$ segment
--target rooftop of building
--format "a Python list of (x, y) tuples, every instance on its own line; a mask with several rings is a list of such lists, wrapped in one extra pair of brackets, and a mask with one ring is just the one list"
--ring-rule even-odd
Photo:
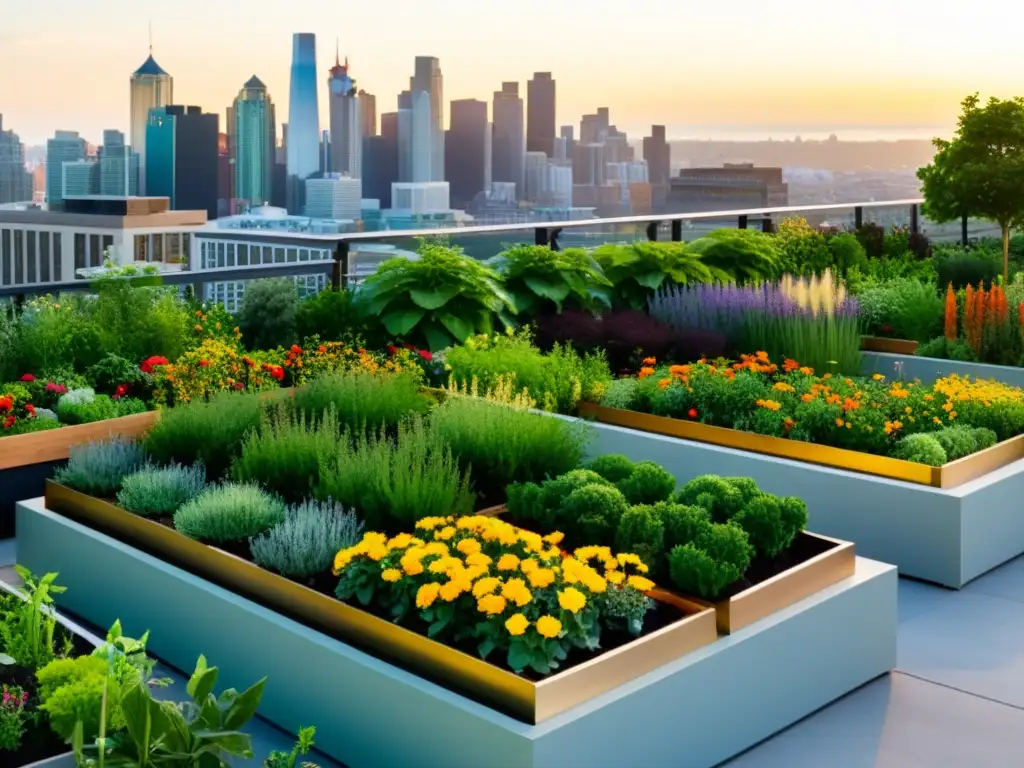
[(161, 68), (159, 64), (155, 60), (151, 53), (144, 63), (134, 72), (134, 76), (168, 76), (167, 72)]
[(0, 209), (0, 224), (13, 224), (110, 229), (131, 229), (161, 227), (195, 227), (204, 225), (208, 219), (205, 211), (171, 211), (168, 197), (68, 196), (63, 200), (64, 210), (54, 211), (36, 209), (6, 210)]
[(266, 87), (264, 83), (255, 74), (245, 83), (244, 87), (248, 89), (265, 89)]

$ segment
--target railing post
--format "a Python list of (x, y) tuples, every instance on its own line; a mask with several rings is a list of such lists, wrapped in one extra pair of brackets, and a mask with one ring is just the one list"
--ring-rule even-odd
[(682, 239), (682, 220), (676, 219), (671, 221), (671, 240), (674, 242), (680, 242)]
[(773, 221), (769, 215), (767, 215), (762, 218), (761, 223), (761, 230), (763, 233), (770, 234), (774, 233), (774, 228)]
[(969, 236), (968, 217), (965, 215), (961, 217), (961, 245), (966, 247), (969, 243)]
[(548, 234), (548, 229), (541, 227), (535, 228), (535, 245), (543, 247), (549, 245)]
[(660, 223), (655, 221), (647, 224), (646, 231), (647, 237), (649, 241), (654, 242), (658, 241), (658, 230)]
[(748, 219), (747, 215), (740, 215), (738, 221), (738, 228), (742, 230), (747, 229), (748, 223)]
[(21, 314), (26, 298), (26, 294), (22, 293), (18, 293), (13, 295), (12, 300), (12, 304), (14, 309), (16, 313)]
[(337, 291), (344, 290), (347, 284), (349, 268), (349, 243), (345, 240), (337, 242), (333, 255), (333, 260), (331, 278), (331, 284), (332, 290)]
[(555, 228), (551, 230), (549, 237), (549, 245), (552, 251), (559, 251), (560, 247), (558, 239), (562, 231), (562, 228)]
[(863, 208), (860, 206), (854, 206), (854, 229), (860, 229), (863, 225)]
[(918, 204), (911, 205), (910, 214), (910, 232), (917, 235), (920, 231), (920, 213)]

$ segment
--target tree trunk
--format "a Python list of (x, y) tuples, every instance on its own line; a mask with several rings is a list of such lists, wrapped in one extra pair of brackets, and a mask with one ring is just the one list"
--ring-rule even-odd
[(1003, 264), (1004, 268), (1003, 271), (1004, 285), (1009, 285), (1009, 261), (1008, 257), (1009, 251), (1010, 227), (1008, 224), (1001, 224), (1002, 234)]

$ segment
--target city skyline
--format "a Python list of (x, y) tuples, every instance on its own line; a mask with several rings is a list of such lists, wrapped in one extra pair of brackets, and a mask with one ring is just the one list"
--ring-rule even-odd
[[(401, 25), (385, 30), (373, 9), (344, 9), (316, 0), (289, 14), (287, 31), (276, 19), (238, 18), (226, 9), (204, 5), (198, 14), (182, 13), (195, 0), (183, 0), (172, 19), (145, 7), (127, 9), (113, 18), (64, 0), (55, 0), (45, 8), (25, 7), (7, 19), (0, 35), (0, 70), (19, 73), (0, 82), (0, 112), (28, 145), (39, 145), (57, 129), (76, 130), (92, 142), (108, 127), (130, 132), (124, 80), (147, 57), (147, 24), (152, 13), (155, 59), (175, 78), (175, 99), (223, 115), (237, 92), (254, 74), (263, 81), (282, 114), (290, 111), (289, 76), (292, 31), (309, 31), (320, 37), (316, 62), (319, 81), (333, 64), (335, 37), (358, 76), (360, 87), (376, 95), (382, 112), (407, 86), (411, 61), (417, 56), (436, 56), (445, 72), (444, 120), (453, 99), (486, 99), (506, 81), (517, 81), (523, 91), (535, 71), (550, 71), (558, 83), (557, 124), (573, 124), (600, 105), (609, 107), (619, 128), (637, 136), (652, 123), (667, 124), (669, 138), (726, 138), (730, 135), (790, 137), (835, 132), (842, 138), (923, 138), (952, 129), (961, 97), (972, 91), (1005, 97), (1024, 76), (1024, 57), (1009, 46), (998, 71), (992, 71), (989, 57), (1010, 25), (991, 24), (997, 9), (992, 0), (972, 4), (971, 14), (942, 32), (928, 17), (872, 0), (854, 18), (841, 9), (824, 9), (801, 0), (788, 0), (770, 8), (685, 9), (661, 0), (648, 0), (643, 10), (661, 15), (664, 24), (643, 24), (644, 15), (625, 23), (611, 17), (579, 16), (530, 0), (511, 9), (493, 9), (482, 19), (479, 8), (461, 0), (442, 0), (440, 6), (403, 8)], [(39, 99), (56, 87), (54, 65), (72, 48), (90, 87), (62, 91), (59, 99)], [(728, 36), (679, 34), (680, 25), (707, 29), (743, 17), (744, 25), (728, 27)], [(546, 29), (564, 22), (571, 35), (537, 35), (535, 21), (543, 14)], [(438, 26), (445, 10), (461, 14), (466, 23)], [(319, 100), (320, 124), (329, 123), (326, 99)], [(850, 43), (838, 43), (833, 28), (840, 22)], [(884, 25), (870, 11), (885, 8)], [(800, 18), (815, 20), (802, 34)]]

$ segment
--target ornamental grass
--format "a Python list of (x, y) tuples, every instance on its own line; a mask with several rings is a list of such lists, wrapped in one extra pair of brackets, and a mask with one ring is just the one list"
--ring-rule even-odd
[(881, 373), (868, 378), (822, 375), (790, 358), (776, 365), (763, 350), (752, 355), (744, 355), (739, 362), (702, 359), (692, 365), (659, 365), (651, 358), (632, 383), (615, 387), (615, 406), (722, 427), (888, 456), (894, 455), (900, 440), (912, 434), (936, 432), (954, 424), (991, 430), (1001, 442), (1024, 432), (1024, 390), (997, 382), (952, 375), (927, 386), (917, 382), (888, 381)]
[(392, 538), (380, 533), (366, 533), (357, 546), (337, 552), (333, 571), (340, 576), (337, 597), (371, 607), (401, 624), (422, 626), (429, 637), (451, 645), (470, 642), (484, 660), (501, 653), (503, 662), (517, 674), (527, 670), (546, 676), (559, 668), (573, 649), (599, 650), (603, 630), (618, 629), (639, 633), (644, 615), (653, 605), (642, 596), (655, 585), (643, 575), (648, 569), (635, 554), (614, 554), (605, 547), (587, 547), (564, 558), (560, 550), (561, 532), (542, 537), (491, 516), (427, 517), (416, 523), (415, 534), (403, 533)]

